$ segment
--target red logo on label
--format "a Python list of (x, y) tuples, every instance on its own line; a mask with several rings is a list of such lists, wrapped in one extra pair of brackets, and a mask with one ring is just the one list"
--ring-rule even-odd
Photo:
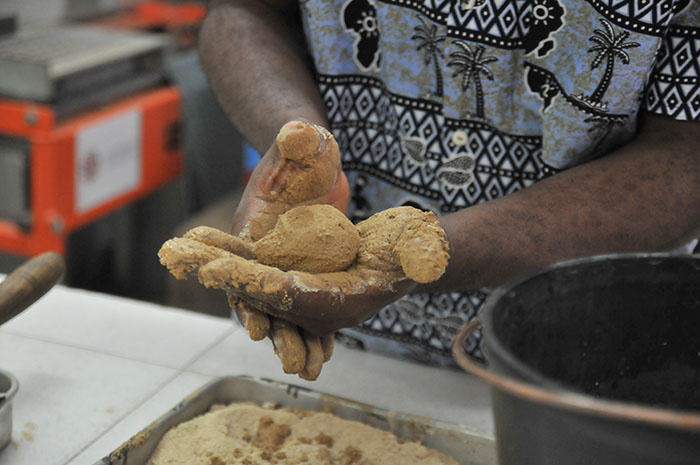
[(98, 161), (97, 156), (94, 152), (90, 152), (85, 158), (82, 164), (81, 170), (83, 178), (87, 181), (92, 181), (95, 177), (98, 170)]

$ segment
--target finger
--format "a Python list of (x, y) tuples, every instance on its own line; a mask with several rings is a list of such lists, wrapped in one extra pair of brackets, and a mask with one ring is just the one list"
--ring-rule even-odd
[(267, 315), (251, 307), (243, 300), (233, 294), (228, 294), (229, 305), (234, 311), (241, 324), (246, 330), (248, 337), (254, 341), (259, 341), (267, 337), (270, 333), (270, 320)]
[(244, 293), (264, 302), (283, 309), (292, 303), (284, 299), (287, 290), (291, 289), (290, 275), (274, 267), (263, 265), (255, 261), (247, 260), (232, 254), (227, 257), (212, 261), (203, 266), (199, 270), (199, 281), (208, 288), (215, 288), (229, 291), (233, 290)]
[(177, 279), (184, 279), (190, 276), (196, 275), (199, 269), (207, 264), (220, 258), (231, 257), (236, 256), (229, 252), (200, 242), (192, 239), (178, 238), (174, 238), (165, 242), (158, 253), (160, 261)]
[(297, 205), (305, 203), (331, 203), (344, 210), (349, 196), (347, 181), (341, 170), (340, 154), (337, 144), (331, 133), (320, 126), (303, 121), (290, 121), (281, 128), (274, 143), (262, 158), (253, 173), (234, 216), (233, 229), (234, 233), (241, 233), (256, 240), (264, 236), (274, 225), (278, 215)]
[(323, 350), (324, 362), (328, 362), (331, 358), (333, 354), (334, 348), (334, 334), (330, 334), (325, 336), (320, 337), (320, 342)]
[(284, 202), (277, 202), (275, 203), (269, 203), (256, 213), (254, 217), (250, 218), (248, 226), (243, 230), (251, 239), (251, 241), (256, 241), (262, 238), (271, 230), (275, 227), (279, 216), (291, 208), (291, 206)]
[[(274, 316), (280, 316), (319, 335), (324, 335), (339, 328), (353, 326), (370, 316), (366, 312), (368, 297), (376, 308), (392, 302), (396, 292), (407, 292), (417, 284), (404, 278), (401, 270), (379, 271), (356, 266), (342, 272), (313, 274), (292, 271), (287, 272), (230, 254), (231, 256), (215, 260), (200, 268), (199, 281), (209, 288), (216, 288), (243, 294), (266, 305), (263, 311)], [(348, 312), (344, 310), (356, 307), (358, 311)], [(326, 309), (324, 313), (317, 310)]]
[(405, 279), (401, 270), (375, 270), (362, 266), (354, 265), (344, 271), (312, 274), (293, 271), (287, 273), (288, 277), (298, 292), (306, 294), (316, 292), (322, 292), (333, 298), (341, 300), (348, 296), (364, 294), (370, 290), (375, 293), (390, 292), (398, 281)]
[(347, 214), (349, 199), (349, 184), (346, 176), (342, 169), (342, 165), (339, 164), (336, 183), (328, 194), (327, 202), (332, 205), (345, 214)]
[(287, 321), (277, 318), (272, 318), (271, 325), (271, 337), (275, 351), (280, 359), (284, 373), (295, 374), (300, 372), (304, 367), (306, 363), (306, 347), (304, 342), (296, 327)]
[(288, 122), (281, 128), (276, 137), (276, 144), (283, 158), (307, 164), (311, 163), (314, 156), (318, 153), (322, 140), (327, 137), (325, 133), (321, 131), (321, 127), (307, 122), (297, 120)]
[(422, 212), (421, 217), (408, 223), (402, 232), (394, 248), (393, 252), (405, 275), (409, 278), (420, 283), (427, 283), (435, 281), (440, 278), (446, 269), (449, 258), (449, 248), (444, 231), (441, 227), (435, 214), (431, 212)]
[(190, 230), (183, 235), (184, 238), (195, 240), (207, 245), (219, 248), (245, 258), (250, 259), (254, 259), (253, 243), (208, 226), (200, 226)]
[[(415, 282), (405, 278), (388, 283), (384, 286), (365, 286), (364, 292), (350, 293), (344, 294), (339, 298), (334, 294), (322, 291), (310, 291), (306, 288), (300, 287), (297, 293), (292, 293), (293, 298), (290, 310), (284, 311), (273, 310), (275, 314), (283, 317), (317, 335), (326, 335), (333, 331), (343, 328), (355, 326), (373, 315), (381, 308), (395, 301), (398, 296), (411, 292), (416, 286)], [(377, 278), (376, 283), (380, 283), (382, 278)]]
[(301, 121), (291, 121), (281, 128), (276, 139), (276, 144), (283, 158), (292, 162), (289, 174), (280, 178), (283, 187), (279, 191), (279, 199), (294, 204), (307, 201), (327, 195), (336, 183), (340, 161), (340, 154), (337, 143), (330, 132), (319, 126)]
[(312, 381), (317, 379), (321, 372), (322, 366), (324, 362), (324, 351), (320, 341), (320, 338), (305, 331), (302, 332), (306, 348), (306, 362), (304, 368), (299, 373), (299, 377), (306, 380)]
[(282, 158), (276, 145), (273, 143), (269, 150), (260, 160), (254, 170), (234, 214), (231, 232), (239, 236), (243, 235), (255, 240), (250, 232), (251, 226), (251, 222), (260, 216), (270, 205), (274, 205), (276, 196), (269, 192), (270, 183), (275, 181), (269, 179), (275, 176), (278, 166), (281, 162)]

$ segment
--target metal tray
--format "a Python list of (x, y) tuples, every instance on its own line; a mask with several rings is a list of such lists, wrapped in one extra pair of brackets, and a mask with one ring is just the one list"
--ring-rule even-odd
[(94, 465), (145, 465), (164, 434), (174, 426), (206, 412), (214, 404), (226, 404), (239, 401), (268, 402), (278, 403), (283, 407), (301, 408), (314, 411), (329, 408), (338, 417), (361, 422), (388, 431), (408, 440), (418, 439), (425, 445), (453, 457), (463, 465), (496, 465), (495, 446), (492, 438), (485, 437), (456, 426), (424, 417), (383, 410), (370, 405), (314, 391), (306, 388), (264, 379), (237, 376), (218, 379), (191, 394), (172, 409)]

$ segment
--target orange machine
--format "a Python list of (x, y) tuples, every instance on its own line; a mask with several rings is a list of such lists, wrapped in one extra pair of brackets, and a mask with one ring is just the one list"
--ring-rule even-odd
[(173, 2), (152, 0), (154, 1), (142, 1), (125, 10), (112, 14), (89, 18), (86, 23), (119, 29), (146, 30), (159, 30), (168, 32), (178, 45), (182, 47), (191, 47), (195, 45), (196, 39), (196, 31), (207, 13), (204, 5), (194, 2)]
[[(42, 68), (52, 73), (51, 93), (44, 95), (22, 82), (16, 83), (15, 92), (29, 97), (0, 99), (0, 172), (0, 193), (4, 198), (0, 199), (0, 252), (28, 256), (47, 251), (65, 252), (66, 239), (71, 232), (153, 191), (181, 173), (181, 151), (179, 138), (180, 98), (176, 89), (163, 84), (162, 76), (145, 82), (140, 70), (131, 81), (122, 70), (140, 69), (133, 63), (157, 63), (157, 57), (150, 48), (148, 56), (135, 54), (133, 44), (116, 40), (135, 62), (122, 58), (112, 63), (96, 63), (106, 56), (117, 56), (106, 52), (95, 54), (95, 68), (84, 69), (84, 61), (51, 62)], [(79, 106), (72, 103), (93, 94), (101, 96)], [(27, 63), (37, 62), (33, 54), (25, 53)], [(137, 84), (123, 87), (127, 81)], [(115, 78), (107, 83), (105, 76)]]
[[(152, 191), (181, 173), (181, 156), (179, 142), (179, 95), (173, 87), (143, 92), (112, 104), (107, 107), (58, 123), (50, 106), (0, 99), (0, 132), (29, 141), (29, 203), (31, 215), (27, 226), (0, 219), (0, 251), (29, 256), (48, 250), (64, 253), (65, 239), (70, 232)], [(100, 137), (100, 127), (109, 130), (109, 123), (125, 118), (136, 119), (141, 128), (126, 128), (137, 133), (135, 137), (140, 146), (136, 152), (129, 155), (114, 153), (102, 155), (97, 152), (83, 155), (77, 153), (77, 141), (93, 130)], [(117, 175), (100, 172), (111, 169), (120, 157), (137, 157), (120, 163), (138, 165), (131, 175), (132, 179), (114, 184), (109, 187), (91, 186), (91, 181), (104, 182)], [(100, 151), (99, 144), (94, 150)]]

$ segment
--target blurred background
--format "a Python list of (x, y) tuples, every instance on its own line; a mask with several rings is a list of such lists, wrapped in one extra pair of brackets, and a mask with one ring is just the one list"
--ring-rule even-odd
[(246, 177), (258, 160), (225, 116), (208, 87), (197, 53), (197, 35), (207, 10), (207, 2), (111, 0), (0, 0), (0, 273), (8, 273), (32, 256), (52, 249), (64, 255), (68, 267), (62, 284), (225, 316), (229, 314), (223, 294), (208, 291), (195, 284), (175, 281), (159, 263), (156, 253), (165, 240), (201, 223), (227, 230)]

